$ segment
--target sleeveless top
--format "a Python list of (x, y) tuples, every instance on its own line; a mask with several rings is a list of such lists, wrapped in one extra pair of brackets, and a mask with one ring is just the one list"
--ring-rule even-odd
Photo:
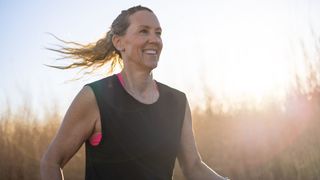
[(174, 164), (180, 145), (180, 141), (181, 131), (185, 113), (186, 101), (186, 95), (183, 93), (156, 81), (159, 92), (159, 97), (157, 101), (152, 104), (145, 104), (138, 101), (125, 90), (115, 75), (87, 84), (93, 89), (98, 106), (100, 114), (102, 133), (102, 138), (100, 144), (96, 146), (91, 145), (88, 139), (85, 144), (86, 148), (86, 180), (148, 180), (167, 180), (172, 179)]

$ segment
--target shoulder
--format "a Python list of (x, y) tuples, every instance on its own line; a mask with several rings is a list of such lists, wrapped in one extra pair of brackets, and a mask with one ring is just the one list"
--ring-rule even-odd
[(79, 92), (75, 98), (74, 101), (75, 102), (79, 104), (82, 104), (83, 106), (92, 105), (94, 102), (95, 104), (95, 98), (94, 91), (88, 86), (84, 86)]
[(112, 76), (105, 77), (101, 79), (97, 80), (94, 81), (87, 84), (86, 85), (91, 87), (91, 88), (99, 86), (102, 86), (109, 82), (112, 82), (115, 77), (114, 75), (110, 75)]
[(92, 82), (85, 85), (87, 88), (91, 89), (92, 93), (93, 94), (98, 105), (102, 107), (106, 105), (106, 103), (112, 103), (116, 100), (114, 98), (117, 93), (119, 89), (119, 85), (117, 83), (117, 78), (115, 75), (111, 75), (111, 76), (106, 77)]
[(157, 85), (161, 88), (162, 88), (162, 90), (175, 93), (180, 94), (185, 94), (185, 93), (177, 89), (170, 86), (157, 81)]
[(114, 75), (110, 75), (112, 76), (105, 77), (101, 79), (97, 80), (94, 81), (86, 84), (85, 86), (89, 86), (96, 95), (102, 93), (106, 91), (106, 89), (111, 88), (109, 87), (114, 87), (115, 81), (116, 76)]
[(98, 117), (97, 105), (94, 93), (90, 87), (86, 86), (84, 86), (79, 92), (73, 100), (70, 106), (69, 107), (65, 117), (65, 119), (71, 119), (72, 122), (75, 119), (82, 119), (89, 122), (91, 118), (89, 117), (94, 117), (93, 119), (97, 119), (95, 117)]
[(175, 88), (171, 87), (167, 85), (157, 81), (157, 84), (158, 86), (164, 94), (171, 95), (175, 96), (173, 97), (179, 97), (177, 98), (184, 99), (185, 101), (186, 97), (185, 93)]

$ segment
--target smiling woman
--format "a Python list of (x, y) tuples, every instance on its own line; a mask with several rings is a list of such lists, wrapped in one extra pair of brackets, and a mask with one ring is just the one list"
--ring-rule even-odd
[(186, 95), (182, 92), (154, 80), (152, 72), (157, 66), (162, 48), (161, 27), (156, 15), (148, 8), (140, 6), (136, 6), (123, 11), (113, 22), (110, 30), (105, 37), (96, 43), (85, 46), (71, 42), (80, 48), (64, 48), (60, 50), (54, 50), (78, 61), (68, 66), (56, 68), (66, 69), (78, 67), (97, 68), (111, 61), (111, 72), (117, 63), (124, 63), (121, 73), (104, 78), (85, 85), (78, 94), (69, 108), (58, 132), (41, 160), (41, 179), (63, 179), (62, 169), (84, 143), (86, 148), (86, 180), (113, 179), (135, 179), (144, 180), (158, 179), (167, 180), (172, 179), (174, 165), (177, 158), (185, 176), (189, 179), (214, 179), (221, 180), (225, 179), (207, 166), (201, 159), (196, 146), (192, 128), (191, 114)]

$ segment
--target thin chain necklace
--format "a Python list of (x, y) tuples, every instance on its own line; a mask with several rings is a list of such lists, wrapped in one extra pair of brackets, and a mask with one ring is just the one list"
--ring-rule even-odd
[[(136, 99), (142, 102), (146, 102), (143, 100), (146, 98), (141, 98), (140, 94), (138, 94), (131, 90), (127, 85), (127, 83), (125, 83), (124, 79), (121, 73), (117, 74), (117, 75), (124, 89), (132, 96)], [(156, 102), (159, 97), (159, 90), (157, 84), (155, 80), (152, 80), (153, 88), (156, 92), (157, 93), (152, 93), (152, 95), (150, 99), (152, 99), (152, 102), (147, 102), (148, 104), (151, 103), (149, 104)]]

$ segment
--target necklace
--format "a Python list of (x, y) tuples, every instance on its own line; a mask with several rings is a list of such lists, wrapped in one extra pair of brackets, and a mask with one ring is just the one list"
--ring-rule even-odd
[(136, 92), (131, 90), (129, 87), (125, 87), (126, 91), (133, 97), (140, 102), (147, 104), (151, 104), (157, 101), (159, 97), (159, 93), (158, 88), (155, 81), (153, 81), (153, 86), (151, 92), (152, 93), (146, 93), (146, 95), (143, 95), (143, 93), (136, 93)]
[(147, 92), (145, 96), (144, 97), (143, 93), (136, 93), (136, 92), (131, 90), (125, 81), (121, 73), (118, 73), (117, 76), (120, 82), (123, 87), (127, 92), (129, 94), (134, 98), (140, 102), (148, 104), (151, 104), (157, 101), (159, 97), (160, 96), (159, 91), (157, 84), (155, 80), (152, 80), (152, 91), (149, 96)]

